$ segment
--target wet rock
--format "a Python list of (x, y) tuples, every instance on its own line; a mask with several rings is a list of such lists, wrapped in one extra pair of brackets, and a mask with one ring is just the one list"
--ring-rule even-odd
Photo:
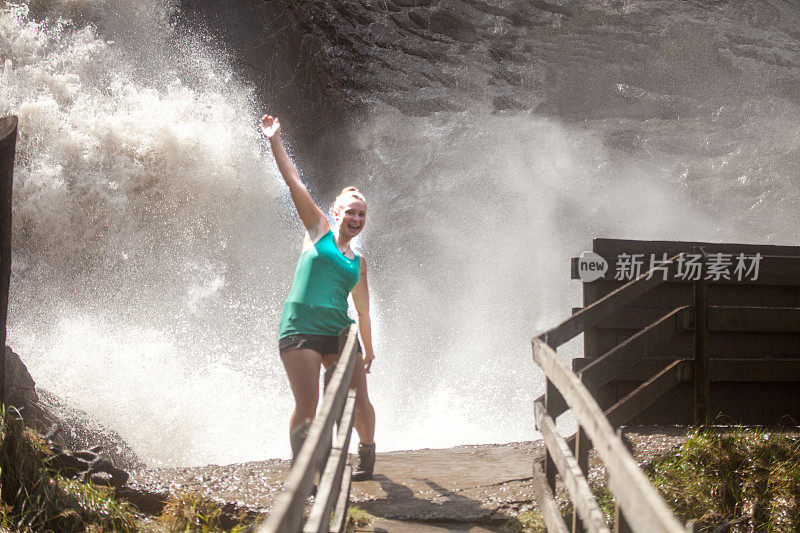
[(14, 352), (10, 347), (5, 346), (5, 373), (6, 385), (5, 398), (6, 404), (21, 410), (26, 410), (30, 411), (36, 409), (39, 399), (35, 387), (35, 383), (31, 375), (17, 353)]
[(143, 463), (136, 454), (124, 441), (120, 435), (96, 423), (85, 413), (67, 406), (54, 395), (48, 391), (36, 388), (35, 382), (20, 356), (7, 346), (6, 351), (6, 401), (9, 406), (18, 409), (24, 420), (44, 435), (56, 424), (61, 430), (53, 437), (53, 441), (60, 446), (73, 450), (81, 450), (98, 446), (102, 448), (101, 456), (113, 462), (115, 466), (123, 468), (133, 468), (142, 467)]

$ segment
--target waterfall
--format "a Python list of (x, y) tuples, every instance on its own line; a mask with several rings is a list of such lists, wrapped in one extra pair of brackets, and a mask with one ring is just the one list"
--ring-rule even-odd
[[(256, 126), (264, 97), (239, 75), (234, 61), (204, 32), (178, 25), (182, 13), (168, 0), (66, 0), (5, 5), (0, 11), (0, 113), (20, 116), (14, 188), (13, 255), (8, 342), (23, 358), (40, 386), (119, 433), (148, 464), (173, 466), (239, 462), (289, 456), (287, 429), (292, 397), (277, 351), (277, 326), (302, 239), (302, 227)], [(532, 363), (529, 338), (566, 317), (579, 302), (579, 282), (569, 280), (569, 259), (590, 248), (592, 237), (797, 243), (797, 104), (790, 99), (747, 95), (714, 105), (701, 101), (694, 116), (615, 120), (602, 117), (583, 122), (529, 112), (497, 113), (487, 106), (409, 117), (387, 106), (376, 106), (351, 126), (359, 158), (346, 179), (366, 192), (370, 213), (361, 245), (368, 261), (377, 359), (368, 383), (376, 412), (379, 451), (532, 439), (532, 401), (542, 390), (542, 379)], [(662, 104), (672, 98), (619, 84), (620, 96)], [(326, 176), (304, 176), (315, 195)], [(333, 198), (317, 197), (325, 209)], [(674, 108), (688, 108), (684, 98)]]

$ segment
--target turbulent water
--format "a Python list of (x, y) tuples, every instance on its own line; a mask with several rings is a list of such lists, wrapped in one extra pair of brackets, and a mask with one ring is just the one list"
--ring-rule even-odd
[[(377, 441), (381, 450), (523, 440), (533, 437), (532, 402), (542, 385), (530, 357), (529, 337), (563, 318), (579, 301), (579, 284), (569, 280), (569, 258), (590, 247), (593, 236), (797, 244), (800, 155), (797, 81), (800, 75), (800, 37), (795, 3), (622, 3), (625, 9), (598, 4), (602, 21), (554, 5), (549, 12), (511, 1), (492, 6), (477, 2), (387, 2), (366, 5), (327, 49), (333, 71), (343, 56), (335, 46), (360, 52), (342, 89), (361, 112), (345, 125), (353, 156), (342, 176), (304, 175), (322, 204), (334, 182), (352, 182), (365, 191), (371, 211), (362, 245), (369, 262), (377, 358), (369, 384), (378, 415)], [(204, 32), (178, 24), (184, 14), (167, 0), (6, 3), (0, 14), (0, 111), (21, 117), (14, 192), (14, 231), (9, 342), (24, 358), (38, 384), (118, 433), (150, 464), (187, 465), (246, 461), (289, 455), (286, 428), (291, 405), (289, 388), (275, 349), (277, 324), (303, 233), (254, 123), (269, 95), (259, 94), (232, 57)], [(389, 55), (380, 51), (406, 41), (411, 48)]]

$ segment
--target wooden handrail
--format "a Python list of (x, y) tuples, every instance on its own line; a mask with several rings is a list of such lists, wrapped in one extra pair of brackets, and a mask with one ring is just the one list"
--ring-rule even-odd
[(354, 419), (355, 411), (355, 389), (350, 389), (338, 429), (336, 438), (321, 478), (315, 503), (303, 530), (304, 533), (327, 532), (332, 510), (339, 497), (339, 489), (342, 485), (342, 478), (345, 468)]
[[(574, 314), (557, 326), (537, 336), (555, 349), (578, 335), (611, 313), (627, 305), (664, 282), (663, 276), (655, 275), (652, 270), (643, 274), (637, 279), (631, 281), (604, 297)], [(677, 254), (666, 261), (662, 266), (671, 268), (675, 261), (683, 254)]]
[(615, 432), (596, 401), (576, 376), (557, 355), (554, 349), (542, 340), (536, 337), (533, 341), (534, 359), (542, 368), (547, 376), (573, 411), (580, 425), (586, 432), (606, 467), (609, 474), (609, 485), (619, 504), (627, 522), (633, 531), (644, 533), (658, 532), (685, 533), (686, 529), (678, 520), (648, 480)]
[(593, 496), (587, 480), (566, 443), (559, 433), (553, 420), (547, 412), (542, 402), (535, 402), (535, 413), (536, 423), (542, 435), (548, 450), (552, 452), (553, 460), (567, 488), (587, 530), (591, 533), (609, 533), (602, 514), (596, 501)]
[[(335, 465), (330, 467), (326, 466), (319, 492), (314, 503), (322, 502), (326, 509), (317, 512), (319, 528), (314, 531), (328, 531), (332, 502), (339, 500), (347, 449), (346, 448), (352, 428), (352, 408), (348, 415), (349, 420), (344, 420), (343, 413), (356, 360), (357, 326), (351, 325), (342, 351), (331, 379), (325, 391), (320, 409), (309, 429), (307, 437), (287, 478), (285, 490), (279, 497), (269, 518), (257, 531), (261, 533), (297, 533), (301, 529), (306, 500), (311, 491), (315, 475), (322, 470), (322, 466), (333, 461)], [(337, 449), (330, 447), (333, 424), (339, 422), (338, 440), (340, 454), (330, 453)], [(327, 482), (325, 472), (333, 478)], [(323, 488), (332, 494), (322, 494)], [(350, 484), (348, 479), (346, 485), (348, 492)]]

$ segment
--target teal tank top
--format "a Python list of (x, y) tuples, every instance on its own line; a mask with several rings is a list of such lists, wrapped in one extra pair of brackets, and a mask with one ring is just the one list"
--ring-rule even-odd
[(358, 255), (354, 253), (354, 259), (350, 259), (340, 252), (336, 245), (333, 232), (330, 230), (311, 247), (302, 253), (298, 261), (291, 290), (284, 305), (279, 331), (279, 339), (294, 334), (329, 335), (338, 335), (341, 330), (354, 322), (348, 315), (347, 297), (360, 279), (360, 260)]

